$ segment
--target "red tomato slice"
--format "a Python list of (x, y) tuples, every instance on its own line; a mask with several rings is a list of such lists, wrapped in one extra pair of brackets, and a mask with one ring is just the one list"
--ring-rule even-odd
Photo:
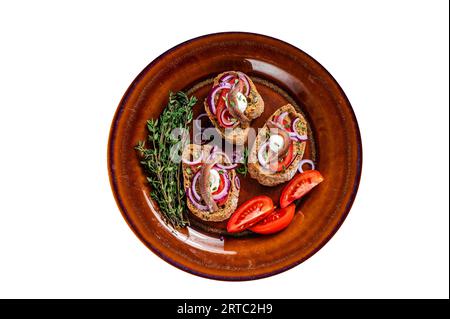
[(291, 125), (291, 121), (285, 118), (283, 121), (283, 127), (284, 127), (286, 131), (291, 132), (292, 132)]
[[(220, 115), (222, 112), (222, 111), (226, 106), (224, 99), (229, 91), (231, 90), (229, 89), (222, 89), (217, 101), (216, 106), (216, 117), (218, 122), (221, 127), (226, 127), (222, 121)], [(232, 77), (228, 82), (229, 84), (233, 84), (236, 78), (237, 77)]]
[(324, 180), (321, 174), (316, 170), (309, 170), (295, 176), (284, 188), (281, 195), (280, 200), (280, 204), (281, 208), (284, 208), (291, 204), (294, 201), (300, 198), (307, 193), (313, 188)]
[(224, 112), (224, 116), (227, 121), (231, 122), (232, 118), (232, 117), (228, 109), (227, 108)]
[(222, 89), (219, 95), (216, 106), (216, 118), (219, 123), (220, 126), (225, 127), (225, 126), (222, 121), (220, 115), (221, 114), (223, 109), (226, 107), (224, 99), (226, 95), (229, 91), (229, 89)]
[(264, 195), (260, 195), (253, 198), (240, 205), (231, 217), (227, 225), (227, 231), (231, 233), (240, 232), (254, 225), (271, 213), (274, 209), (273, 200), (269, 197)]
[[(286, 131), (291, 132), (292, 132), (291, 123), (291, 122), (288, 118), (288, 116), (283, 119), (282, 125)], [(275, 116), (273, 119), (274, 122), (278, 122), (278, 120), (279, 116)]]
[(291, 222), (294, 216), (295, 212), (295, 204), (292, 204), (284, 208), (276, 210), (269, 215), (254, 226), (249, 229), (255, 233), (264, 234), (271, 234), (276, 233), (286, 228)]
[(280, 161), (274, 163), (270, 163), (269, 168), (273, 171), (279, 172), (282, 171), (288, 167), (292, 161), (294, 156), (294, 143), (291, 142), (289, 147), (288, 152), (284, 158)]
[(219, 193), (223, 190), (225, 184), (224, 175), (219, 173), (220, 178), (220, 182), (217, 190), (211, 194), (215, 195)]
[(215, 203), (218, 203), (216, 204), (220, 206), (222, 205), (226, 202), (228, 198), (228, 193), (225, 197), (220, 200), (219, 200)]

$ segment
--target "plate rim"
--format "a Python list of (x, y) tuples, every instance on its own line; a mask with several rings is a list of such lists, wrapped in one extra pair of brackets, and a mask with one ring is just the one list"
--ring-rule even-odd
[[(274, 37), (259, 33), (236, 31), (224, 32), (211, 33), (192, 38), (181, 43), (165, 51), (150, 62), (135, 78), (127, 88), (117, 107), (112, 120), (108, 137), (107, 150), (107, 166), (110, 184), (114, 198), (121, 214), (133, 232), (145, 246), (164, 261), (173, 266), (190, 274), (209, 279), (224, 281), (247, 281), (260, 279), (270, 277), (282, 273), (299, 265), (314, 255), (327, 244), (340, 228), (349, 214), (355, 200), (358, 191), (361, 178), (363, 161), (362, 140), (358, 122), (353, 108), (347, 96), (338, 82), (324, 66), (311, 56), (299, 48), (289, 43)], [(334, 83), (340, 92), (346, 105), (349, 109), (351, 116), (351, 122), (355, 126), (356, 150), (357, 155), (356, 166), (356, 174), (352, 184), (352, 190), (343, 212), (337, 224), (332, 230), (319, 244), (319, 245), (308, 254), (291, 264), (275, 270), (256, 275), (238, 276), (234, 276), (214, 275), (199, 271), (184, 265), (169, 257), (150, 243), (138, 232), (137, 228), (129, 216), (127, 210), (120, 197), (113, 171), (114, 162), (113, 159), (114, 147), (116, 139), (117, 127), (123, 111), (130, 95), (133, 93), (136, 85), (153, 66), (170, 53), (200, 39), (217, 36), (220, 35), (245, 35), (273, 40), (299, 51), (317, 64)]]

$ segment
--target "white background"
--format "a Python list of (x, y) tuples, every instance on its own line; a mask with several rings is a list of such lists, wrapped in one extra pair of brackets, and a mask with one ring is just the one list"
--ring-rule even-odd
[[(75, 1), (71, 3), (58, 1), (1, 1), (0, 9), (0, 297), (52, 297), (225, 298), (229, 297), (286, 298), (390, 298), (449, 297), (449, 78), (448, 1), (442, 1), (291, 1), (166, 1)], [(286, 41), (301, 48), (322, 63), (340, 83), (353, 105), (362, 132), (364, 161), (360, 190), (350, 214), (341, 229), (323, 249), (303, 264), (283, 274), (252, 282), (219, 282), (196, 277), (170, 266), (148, 250), (129, 229), (118, 210), (110, 189), (106, 161), (106, 147), (111, 120), (121, 97), (135, 76), (157, 56), (178, 43), (203, 34), (230, 30), (263, 33)]]

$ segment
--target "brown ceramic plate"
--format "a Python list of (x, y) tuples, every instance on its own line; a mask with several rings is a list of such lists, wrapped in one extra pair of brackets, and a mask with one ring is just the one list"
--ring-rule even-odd
[[(350, 104), (343, 91), (331, 75), (315, 60), (294, 46), (276, 39), (262, 35), (246, 33), (221, 33), (204, 36), (187, 41), (167, 51), (148, 65), (131, 84), (120, 103), (113, 120), (108, 144), (108, 169), (113, 192), (123, 217), (140, 240), (157, 255), (178, 268), (200, 276), (223, 280), (248, 280), (271, 276), (296, 266), (314, 254), (333, 236), (345, 219), (355, 198), (360, 178), (362, 161), (361, 139), (356, 119)], [(259, 127), (264, 124), (268, 116), (281, 106), (289, 102), (303, 113), (309, 124), (310, 141), (305, 157), (314, 159), (326, 180), (303, 198), (299, 205), (304, 214), (297, 214), (287, 229), (275, 235), (263, 236), (246, 233), (239, 237), (223, 236), (225, 223), (203, 223), (190, 215), (192, 226), (178, 231), (169, 227), (162, 221), (149, 196), (151, 190), (147, 184), (136, 153), (133, 148), (139, 140), (144, 140), (146, 136), (145, 124), (147, 119), (159, 116), (168, 99), (168, 92), (182, 90), (196, 96), (199, 101), (194, 109), (195, 116), (203, 111), (203, 101), (207, 94), (213, 77), (226, 70), (241, 70), (252, 77), (265, 102), (265, 112), (252, 126)], [(267, 194), (277, 203), (282, 187), (270, 188), (262, 186), (249, 177), (241, 178), (240, 203), (256, 195)]]

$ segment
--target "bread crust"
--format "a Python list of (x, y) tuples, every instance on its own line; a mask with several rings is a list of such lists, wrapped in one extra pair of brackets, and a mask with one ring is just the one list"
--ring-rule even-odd
[[(257, 153), (260, 146), (265, 140), (266, 134), (269, 131), (266, 123), (258, 134), (258, 135), (250, 151), (248, 162), (248, 170), (251, 177), (255, 179), (261, 184), (267, 186), (275, 186), (285, 182), (291, 180), (296, 173), (299, 163), (303, 157), (306, 145), (306, 142), (301, 142), (293, 141), (296, 153), (296, 157), (288, 167), (283, 172), (277, 173), (273, 173), (263, 168), (259, 163)], [(290, 104), (286, 104), (273, 113), (268, 119), (272, 119), (276, 116), (284, 112), (288, 112), (290, 117), (298, 117), (303, 122), (301, 126), (300, 134), (307, 134), (307, 123), (303, 116)]]
[[(233, 144), (241, 145), (245, 144), (248, 137), (250, 127), (243, 128), (239, 126), (233, 129), (226, 129), (220, 126), (215, 115), (211, 113), (206, 98), (204, 104), (205, 110), (210, 120), (214, 126), (221, 136), (223, 138), (227, 141)], [(252, 80), (247, 76), (250, 86), (250, 95), (255, 102), (248, 105), (245, 114), (249, 119), (254, 119), (260, 116), (264, 111), (264, 102), (261, 96), (257, 90)], [(214, 78), (213, 87), (219, 84), (219, 79), (226, 73), (238, 72), (236, 71), (227, 71), (222, 73), (221, 73)]]
[[(223, 207), (220, 207), (218, 211), (215, 212), (203, 211), (194, 206), (190, 200), (186, 198), (188, 208), (194, 215), (203, 220), (217, 222), (223, 221), (229, 218), (236, 209), (239, 197), (239, 190), (234, 183), (236, 174), (235, 169), (230, 169), (228, 173), (231, 183), (230, 191), (228, 197), (228, 198)], [(194, 152), (202, 151), (206, 154), (210, 153), (212, 146), (208, 145), (204, 145), (202, 146), (194, 144), (190, 144), (185, 147), (182, 156), (184, 158), (188, 158), (188, 156)], [(193, 175), (188, 173), (187, 168), (190, 166), (182, 162), (182, 166), (184, 185), (184, 189), (190, 188), (191, 186)], [(222, 157), (224, 164), (231, 164)]]

